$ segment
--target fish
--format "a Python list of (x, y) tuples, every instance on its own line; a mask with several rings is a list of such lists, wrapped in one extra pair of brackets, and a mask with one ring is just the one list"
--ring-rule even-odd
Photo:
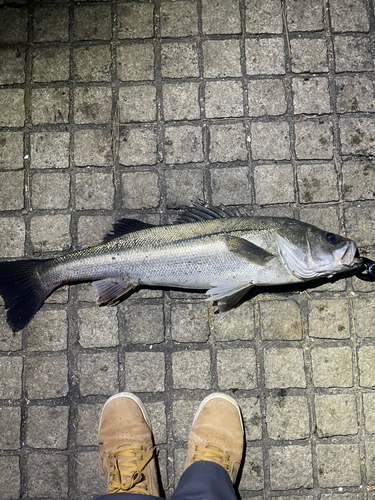
[(100, 244), (49, 259), (23, 260), (0, 262), (0, 292), (5, 302), (7, 323), (14, 332), (25, 328), (53, 290), (63, 284), (90, 281), (94, 287), (97, 305), (114, 305), (129, 292), (142, 285), (185, 289), (206, 290), (207, 300), (215, 301), (222, 316), (236, 306), (251, 287), (295, 284), (352, 270), (363, 266), (354, 241), (298, 220), (285, 217), (250, 216), (236, 208), (229, 209), (221, 203), (217, 208), (202, 202), (186, 209), (175, 224), (159, 226), (127, 218), (119, 220)]

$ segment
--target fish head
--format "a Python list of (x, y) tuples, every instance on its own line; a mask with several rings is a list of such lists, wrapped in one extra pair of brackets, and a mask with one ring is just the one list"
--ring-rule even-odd
[(362, 259), (356, 257), (357, 253), (357, 248), (355, 242), (339, 235), (325, 231), (311, 225), (296, 221), (296, 223), (284, 228), (280, 233), (278, 239), (279, 252), (285, 267), (298, 279), (303, 280), (307, 280), (319, 277), (332, 277), (334, 274), (351, 270), (363, 266)]

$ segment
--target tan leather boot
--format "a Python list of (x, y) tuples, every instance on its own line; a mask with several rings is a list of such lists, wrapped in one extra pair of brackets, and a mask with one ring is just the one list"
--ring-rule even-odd
[(103, 469), (108, 485), (108, 493), (114, 493), (125, 492), (159, 496), (159, 490), (155, 457), (150, 421), (145, 408), (140, 399), (131, 393), (119, 393), (108, 399), (103, 408), (99, 426), (99, 448)]
[(219, 393), (213, 393), (203, 400), (195, 416), (188, 440), (187, 458), (185, 464), (185, 469), (190, 466), (193, 462), (202, 460), (207, 461), (212, 461), (224, 467), (228, 472), (233, 484), (235, 483), (241, 462), (243, 453), (244, 441), (244, 435), (242, 418), (239, 406), (233, 398), (225, 394)]

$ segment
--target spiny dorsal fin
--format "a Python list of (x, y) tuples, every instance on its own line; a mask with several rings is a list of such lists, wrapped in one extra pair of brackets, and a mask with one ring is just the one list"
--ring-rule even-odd
[(129, 233), (133, 232), (152, 227), (155, 225), (136, 220), (134, 219), (122, 218), (114, 224), (113, 228), (110, 233), (105, 236), (103, 240), (104, 243), (108, 242), (114, 239)]
[(176, 222), (177, 223), (183, 223), (217, 219), (235, 217), (245, 217), (249, 215), (245, 211), (242, 213), (235, 207), (231, 209), (227, 208), (225, 205), (221, 204), (217, 207), (210, 206), (207, 202), (199, 201), (198, 203), (194, 203), (192, 207), (186, 208), (184, 212), (180, 215)]
[(262, 248), (243, 238), (235, 236), (226, 237), (227, 246), (229, 251), (234, 254), (241, 259), (246, 260), (256, 265), (263, 266), (267, 264), (270, 260), (274, 258), (274, 255), (268, 252)]

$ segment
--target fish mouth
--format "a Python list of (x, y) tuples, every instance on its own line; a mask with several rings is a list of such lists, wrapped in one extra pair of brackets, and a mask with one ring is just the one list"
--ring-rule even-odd
[(363, 265), (363, 262), (361, 258), (356, 258), (357, 248), (353, 241), (348, 241), (344, 246), (339, 249), (335, 251), (335, 257), (337, 261), (342, 265), (348, 267), (359, 267)]

